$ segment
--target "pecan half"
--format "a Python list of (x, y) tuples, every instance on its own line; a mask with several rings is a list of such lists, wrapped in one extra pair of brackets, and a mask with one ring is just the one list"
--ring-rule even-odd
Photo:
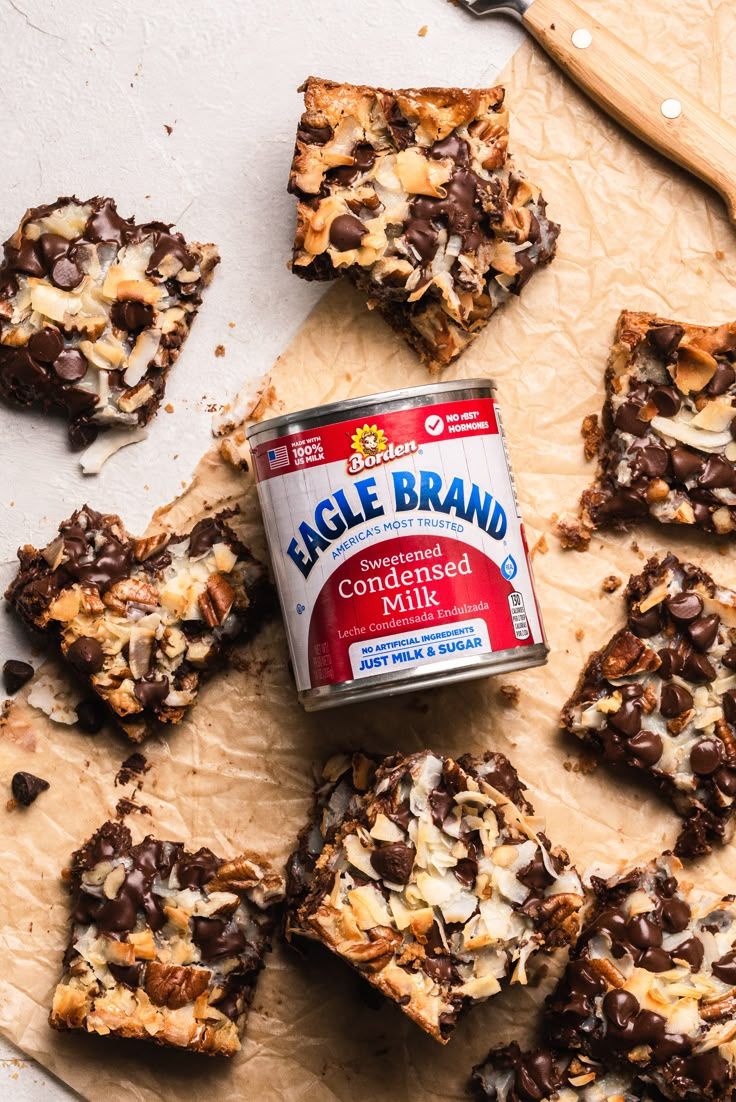
[(179, 1009), (195, 1001), (208, 987), (211, 976), (210, 970), (164, 965), (154, 960), (147, 965), (145, 979), (145, 989), (152, 1002), (159, 1006), (165, 1006), (171, 1009)]

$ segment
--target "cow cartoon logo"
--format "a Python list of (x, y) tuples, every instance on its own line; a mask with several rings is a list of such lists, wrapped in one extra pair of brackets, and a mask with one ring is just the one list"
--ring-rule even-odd
[(351, 438), (351, 451), (347, 463), (347, 472), (352, 475), (360, 473), (366, 469), (374, 468), (417, 451), (417, 443), (413, 440), (397, 445), (388, 439), (384, 431), (375, 424), (364, 423), (362, 427), (357, 427)]
[(384, 431), (375, 425), (366, 424), (358, 428), (352, 437), (351, 449), (364, 458), (376, 456), (387, 449), (388, 445)]

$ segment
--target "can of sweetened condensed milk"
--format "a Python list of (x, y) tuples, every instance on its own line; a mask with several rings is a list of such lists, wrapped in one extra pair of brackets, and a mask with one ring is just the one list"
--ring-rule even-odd
[(434, 384), (343, 401), (275, 418), (248, 430), (263, 515), (300, 701), (311, 710), (544, 664), (548, 653), (493, 382), (481, 379)]

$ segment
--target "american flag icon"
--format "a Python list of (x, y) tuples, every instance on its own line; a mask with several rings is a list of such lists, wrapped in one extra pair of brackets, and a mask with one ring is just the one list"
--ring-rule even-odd
[(278, 469), (289, 465), (289, 454), (287, 445), (283, 445), (268, 450), (267, 455), (270, 469)]

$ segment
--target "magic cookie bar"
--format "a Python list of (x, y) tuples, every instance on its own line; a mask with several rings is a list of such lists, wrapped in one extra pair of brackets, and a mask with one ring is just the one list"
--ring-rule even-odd
[(50, 1022), (57, 1029), (141, 1039), (212, 1055), (231, 1055), (239, 1050), (242, 1032), (274, 924), (273, 906), (283, 898), (283, 880), (267, 864), (250, 852), (227, 863), (205, 848), (191, 854), (178, 842), (159, 841), (150, 836), (134, 846), (129, 829), (120, 822), (108, 822), (73, 856), (70, 873), (71, 905), (71, 939), (64, 958), (64, 973), (54, 993)]
[(632, 1068), (670, 1099), (711, 1099), (723, 1102), (732, 1097), (736, 1075), (736, 1054), (732, 1040), (736, 1034), (736, 951), (736, 903), (732, 895), (723, 899), (687, 888), (676, 879), (680, 862), (668, 856), (608, 881), (593, 878), (596, 899), (558, 988), (547, 1000), (546, 1027), (552, 1043), (604, 1063)]
[(570, 732), (598, 749), (609, 763), (626, 763), (653, 776), (685, 820), (675, 851), (682, 857), (709, 852), (712, 843), (725, 840), (736, 794), (736, 593), (720, 587), (700, 569), (669, 554), (661, 560), (651, 559), (641, 574), (631, 577), (624, 595), (628, 615), (627, 624), (587, 663), (575, 692), (563, 710), (562, 723)]
[(138, 224), (119, 215), (111, 198), (96, 198), (85, 201), (67, 197), (28, 211), (4, 248), (4, 261), (0, 268), (0, 395), (12, 404), (60, 412), (69, 420), (69, 437), (74, 448), (87, 445), (103, 427), (139, 427), (152, 419), (162, 399), (168, 371), (178, 356), (219, 258), (215, 245), (188, 243), (167, 224), (156, 222)]
[(654, 1085), (646, 1083), (637, 1076), (634, 1069), (607, 1067), (572, 1053), (543, 1048), (522, 1052), (516, 1042), (508, 1046), (492, 1050), (484, 1062), (473, 1069), (471, 1085), (478, 1102), (663, 1102), (664, 1097)]
[(536, 269), (553, 258), (559, 227), (547, 219), (541, 192), (516, 169), (507, 151), (508, 119), (502, 87), (481, 90), (428, 88), (391, 91), (309, 78), (303, 87), (306, 107), (298, 130), (289, 188), (298, 198), (298, 224), (292, 262), (293, 272), (307, 279), (326, 280), (344, 274), (369, 295), (368, 302), (412, 345), (433, 372), (441, 369), (461, 353), (494, 312), (511, 294), (518, 294)]
[(603, 437), (598, 441), (595, 429), (588, 451), (599, 450), (598, 483), (583, 494), (581, 504), (584, 526), (622, 525), (637, 518), (650, 517), (660, 522), (690, 525), (713, 533), (731, 533), (736, 527), (736, 323), (711, 328), (672, 322), (649, 314), (624, 312), (620, 316), (606, 377), (607, 398), (603, 413)]
[(126, 532), (119, 517), (98, 513), (86, 506), (60, 525), (58, 536), (41, 551), (29, 545), (19, 550), (20, 568), (5, 597), (28, 625), (54, 638), (65, 658), (90, 684), (131, 740), (140, 741), (157, 722), (178, 723), (196, 698), (201, 677), (221, 660), (236, 638), (252, 626), (266, 591), (265, 571), (236, 537), (223, 514), (200, 521), (188, 535), (159, 535), (138, 540)]
[[(313, 865), (305, 898), (297, 891), (289, 922), (290, 930), (316, 939), (347, 961), (435, 1039), (447, 1042), (461, 1010), (498, 992), (503, 981), (525, 984), (528, 960), (536, 951), (568, 944), (576, 935), (582, 895), (581, 883), (564, 850), (552, 848), (534, 819), (516, 772), (503, 755), (489, 753), (456, 761), (428, 751), (385, 759), (363, 794), (349, 777), (326, 819), (317, 819), (313, 851), (327, 840)], [(334, 826), (340, 799), (344, 808), (339, 826)]]

